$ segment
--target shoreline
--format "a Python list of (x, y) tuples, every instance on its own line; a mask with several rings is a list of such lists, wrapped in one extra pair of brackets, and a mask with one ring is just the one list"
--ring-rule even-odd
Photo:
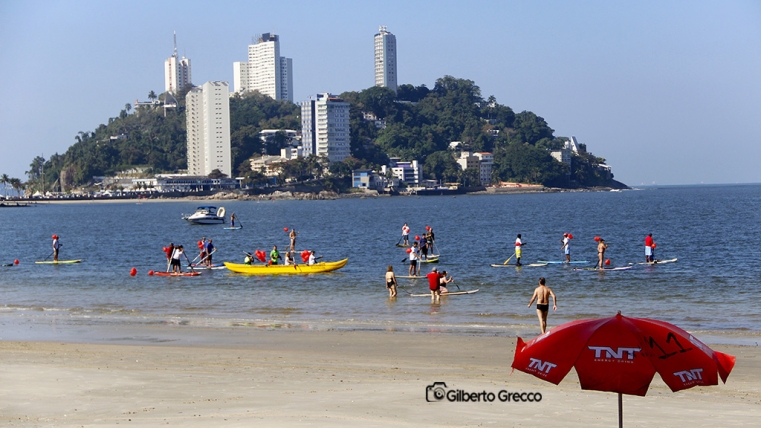
[[(509, 368), (515, 346), (515, 338), (436, 334), (248, 329), (206, 329), (198, 335), (186, 335), (187, 330), (171, 326), (155, 326), (147, 330), (122, 328), (122, 339), (93, 344), (46, 342), (0, 341), (0, 360), (5, 368), (0, 389), (0, 419), (8, 426), (111, 426), (119, 424), (142, 427), (170, 425), (197, 427), (220, 426), (402, 426), (541, 426), (549, 417), (567, 427), (608, 427), (617, 421), (617, 394), (580, 390), (576, 376), (572, 372), (557, 386)], [(624, 396), (625, 426), (712, 427), (720, 415), (722, 425), (754, 425), (761, 405), (761, 347), (717, 346), (712, 348), (737, 356), (737, 363), (726, 384), (672, 393), (656, 374), (646, 397)], [(426, 401), (426, 388), (436, 382), (446, 382), (447, 388), (479, 392), (538, 392), (543, 395), (540, 403), (475, 402), (461, 403)]]

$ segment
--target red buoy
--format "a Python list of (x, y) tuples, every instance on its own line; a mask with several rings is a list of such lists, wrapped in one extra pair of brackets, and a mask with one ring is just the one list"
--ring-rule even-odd
[(134, 276), (138, 273), (137, 272), (136, 268), (133, 267), (130, 271), (130, 276)]
[(602, 239), (598, 236), (595, 236), (594, 239), (597, 243), (598, 242)]
[(610, 265), (611, 262), (610, 259), (606, 259), (605, 261), (605, 265)]
[(286, 232), (288, 232), (289, 229), (286, 227), (285, 227), (282, 229)]
[(14, 262), (15, 265), (18, 265), (19, 264), (19, 260), (17, 259), (15, 259)]
[(148, 273), (149, 276), (153, 276), (154, 275), (154, 271), (153, 270), (149, 270)]

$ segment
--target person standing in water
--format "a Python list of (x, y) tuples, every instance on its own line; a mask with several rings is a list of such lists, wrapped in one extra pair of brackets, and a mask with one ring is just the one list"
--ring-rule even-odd
[(416, 241), (409, 250), (409, 260), (410, 264), (409, 271), (409, 276), (418, 276), (418, 261), (419, 257), (418, 252), (418, 245)]
[(409, 238), (410, 228), (409, 228), (407, 223), (404, 223), (402, 230), (403, 246), (405, 246), (405, 247), (409, 245)]
[(388, 265), (387, 271), (385, 275), (386, 285), (389, 292), (389, 297), (396, 297), (397, 293), (397, 286), (398, 286), (394, 271), (392, 266)]
[(296, 245), (296, 238), (298, 234), (294, 229), (291, 229), (289, 233), (290, 243), (290, 251), (295, 251)]
[(234, 228), (235, 226), (235, 221), (237, 217), (236, 217), (235, 213), (232, 213), (230, 217), (231, 227)]
[(529, 309), (536, 299), (536, 309), (538, 318), (540, 323), (541, 333), (543, 334), (546, 332), (547, 318), (549, 310), (549, 298), (553, 298), (553, 311), (557, 311), (557, 299), (554, 293), (550, 288), (546, 286), (546, 281), (544, 277), (539, 278), (539, 285), (535, 290), (528, 305)]

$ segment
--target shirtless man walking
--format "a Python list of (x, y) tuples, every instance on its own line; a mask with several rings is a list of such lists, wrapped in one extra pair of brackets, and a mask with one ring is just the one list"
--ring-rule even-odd
[(549, 308), (549, 298), (552, 297), (553, 301), (553, 311), (557, 311), (557, 299), (553, 291), (545, 285), (545, 278), (542, 276), (539, 280), (539, 285), (535, 290), (528, 306), (530, 308), (535, 299), (537, 303), (536, 309), (540, 324), (542, 335), (546, 332), (547, 319)]

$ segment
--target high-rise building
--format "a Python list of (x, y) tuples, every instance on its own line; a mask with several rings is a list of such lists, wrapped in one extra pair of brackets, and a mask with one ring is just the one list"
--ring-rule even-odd
[(176, 32), (174, 35), (174, 48), (173, 55), (165, 61), (165, 92), (168, 92), (176, 94), (188, 85), (192, 85), (191, 68), (191, 64), (190, 59), (183, 57), (179, 59), (177, 51)]
[(380, 26), (379, 33), (374, 36), (375, 58), (375, 86), (387, 87), (395, 92), (397, 91), (397, 58), (396, 37), (392, 33), (388, 32), (385, 26)]
[(234, 73), (234, 90), (240, 93), (250, 90), (255, 90), (276, 100), (287, 100), (293, 102), (293, 90), (292, 59), (280, 56), (279, 36), (267, 32), (258, 37), (256, 43), (248, 46), (248, 62), (237, 62), (233, 63)]
[(213, 170), (217, 169), (232, 178), (230, 130), (229, 88), (227, 82), (211, 81), (191, 89), (186, 96), (187, 160), (188, 174), (200, 176), (209, 175)]
[(349, 112), (350, 104), (335, 96), (327, 93), (312, 96), (301, 104), (302, 131), (302, 145), (305, 156), (312, 154), (319, 156), (326, 156), (332, 162), (342, 161), (351, 155), (350, 148), (350, 117)]

